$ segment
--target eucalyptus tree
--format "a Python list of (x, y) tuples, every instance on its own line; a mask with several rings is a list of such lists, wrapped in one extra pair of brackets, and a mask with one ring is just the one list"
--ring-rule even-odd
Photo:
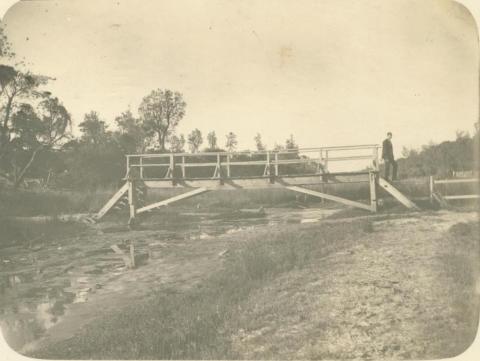
[(181, 93), (166, 89), (158, 89), (153, 91), (143, 98), (138, 111), (147, 135), (157, 137), (158, 147), (161, 152), (166, 151), (166, 143), (169, 137), (174, 133), (175, 129), (185, 114), (186, 103)]

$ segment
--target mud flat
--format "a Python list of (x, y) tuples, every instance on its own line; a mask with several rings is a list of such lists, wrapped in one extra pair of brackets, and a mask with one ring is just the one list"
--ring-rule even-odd
[[(467, 348), (476, 333), (479, 306), (478, 265), (479, 261), (478, 212), (437, 212), (326, 219), (334, 210), (288, 210), (276, 209), (256, 218), (232, 219), (231, 215), (224, 220), (202, 214), (186, 215), (186, 223), (177, 222), (170, 228), (153, 217), (139, 230), (127, 232), (121, 224), (105, 224), (97, 228), (90, 228), (78, 236), (41, 245), (35, 252), (10, 248), (2, 251), (2, 273), (4, 284), (1, 296), (2, 328), (10, 345), (20, 352), (31, 356), (51, 358), (238, 358), (247, 359), (354, 358), (361, 357), (436, 358), (452, 356)], [(134, 242), (138, 253), (149, 255), (131, 271), (109, 247), (113, 244), (123, 245)]]

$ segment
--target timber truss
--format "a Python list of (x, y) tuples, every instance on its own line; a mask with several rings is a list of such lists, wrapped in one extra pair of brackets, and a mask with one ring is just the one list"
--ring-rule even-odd
[[(377, 191), (379, 186), (408, 208), (417, 209), (416, 205), (389, 183), (378, 176), (378, 145), (357, 145), (349, 146), (298, 149), (275, 151), (243, 152), (220, 152), (149, 154), (127, 155), (125, 183), (112, 197), (97, 214), (95, 218), (99, 220), (120, 203), (129, 203), (130, 222), (134, 222), (138, 215), (210, 191), (222, 189), (234, 190), (239, 189), (280, 188), (340, 203), (347, 206), (359, 208), (371, 212), (377, 212)], [(369, 182), (369, 202), (365, 203), (307, 188), (312, 186), (339, 182)], [(139, 198), (145, 198), (147, 188), (186, 188), (186, 192), (161, 201), (146, 205), (140, 205)], [(353, 172), (329, 172), (329, 163), (340, 161), (367, 161), (366, 170)]]

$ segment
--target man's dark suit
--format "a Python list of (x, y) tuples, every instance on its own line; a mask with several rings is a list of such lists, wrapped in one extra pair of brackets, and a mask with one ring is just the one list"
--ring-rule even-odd
[(397, 177), (397, 164), (394, 158), (392, 142), (388, 138), (383, 141), (382, 150), (382, 157), (385, 163), (385, 179), (389, 181), (390, 169), (390, 165), (392, 168), (392, 178), (394, 181)]

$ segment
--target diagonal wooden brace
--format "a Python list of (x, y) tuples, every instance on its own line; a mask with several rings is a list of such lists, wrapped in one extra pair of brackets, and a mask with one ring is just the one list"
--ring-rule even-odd
[(297, 186), (287, 186), (285, 188), (293, 191), (310, 195), (317, 197), (326, 199), (347, 205), (363, 209), (370, 211), (374, 211), (371, 206), (358, 202), (332, 195), (323, 193), (305, 188)]
[(136, 213), (139, 214), (149, 211), (153, 209), (168, 205), (181, 200), (184, 199), (188, 198), (204, 193), (208, 191), (208, 189), (204, 188), (198, 188), (191, 191), (172, 197), (162, 201), (151, 204), (141, 208), (137, 209)]

